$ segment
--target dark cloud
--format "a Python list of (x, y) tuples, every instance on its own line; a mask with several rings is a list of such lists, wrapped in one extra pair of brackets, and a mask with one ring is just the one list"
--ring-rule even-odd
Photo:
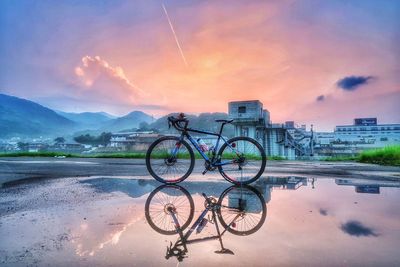
[(359, 86), (366, 84), (372, 79), (373, 79), (373, 76), (349, 76), (341, 79), (336, 83), (337, 87), (338, 87), (346, 91), (352, 91), (356, 90)]
[(324, 216), (327, 216), (328, 215), (328, 211), (326, 209), (322, 209), (322, 207), (319, 211), (320, 214)]
[(340, 227), (342, 231), (352, 236), (360, 237), (361, 236), (372, 236), (377, 237), (378, 235), (375, 231), (374, 229), (368, 227), (363, 225), (361, 222), (357, 221), (349, 221), (341, 225), (341, 227)]
[(325, 100), (325, 96), (323, 95), (319, 95), (316, 99), (317, 102), (321, 102)]

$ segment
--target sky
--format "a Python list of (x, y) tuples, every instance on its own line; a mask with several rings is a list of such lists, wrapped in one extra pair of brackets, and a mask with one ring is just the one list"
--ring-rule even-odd
[(317, 130), (331, 130), (337, 124), (351, 124), (355, 117), (377, 117), (380, 123), (400, 123), (400, 1), (340, 0), (333, 1), (313, 0), (229, 1), (174, 1), (71, 0), (65, 1), (1, 0), (0, 8), (0, 92), (32, 100), (53, 109), (71, 112), (103, 111), (120, 116), (134, 110), (141, 110), (157, 117), (173, 112), (199, 113), (204, 112), (227, 112), (229, 101), (259, 99), (270, 112), (273, 123), (293, 120), (299, 124), (314, 124)]

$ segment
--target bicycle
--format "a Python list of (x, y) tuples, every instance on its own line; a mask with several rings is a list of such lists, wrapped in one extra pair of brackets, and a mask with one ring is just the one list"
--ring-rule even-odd
[[(200, 155), (205, 161), (205, 169), (202, 174), (217, 169), (226, 180), (234, 184), (249, 184), (255, 181), (261, 176), (265, 169), (266, 163), (266, 155), (262, 146), (255, 140), (251, 138), (242, 136), (232, 138), (227, 140), (222, 134), (224, 126), (234, 121), (221, 119), (215, 121), (221, 123), (220, 131), (217, 133), (188, 128), (189, 120), (188, 121), (182, 112), (177, 119), (173, 116), (168, 117), (169, 128), (172, 126), (180, 132), (181, 136), (165, 136), (158, 139), (151, 144), (146, 154), (146, 165), (148, 170), (152, 177), (161, 182), (167, 184), (173, 184), (181, 182), (187, 178), (192, 172), (195, 164), (195, 155), (191, 146), (183, 139), (187, 138)], [(218, 137), (214, 146), (208, 152), (190, 135), (189, 131)], [(219, 147), (220, 143), (224, 143)]]
[[(227, 231), (233, 234), (241, 236), (246, 236), (254, 233), (260, 229), (264, 223), (266, 218), (267, 212), (265, 201), (259, 191), (252, 187), (248, 186), (232, 186), (226, 189), (221, 195), (218, 200), (214, 197), (208, 196), (204, 193), (201, 194), (205, 199), (205, 208), (195, 222), (186, 233), (183, 232), (189, 225), (193, 218), (194, 212), (194, 203), (189, 191), (178, 185), (162, 185), (157, 188), (151, 193), (146, 201), (145, 208), (145, 216), (147, 221), (152, 228), (159, 233), (166, 235), (170, 235), (179, 234), (179, 238), (174, 244), (170, 243), (167, 247), (166, 258), (175, 257), (180, 261), (184, 259), (188, 250), (187, 245), (195, 243), (218, 239), (221, 247), (221, 249), (214, 252), (218, 254), (234, 254), (234, 252), (224, 247), (222, 237)], [(200, 233), (206, 227), (208, 223), (215, 225), (217, 235), (213, 235), (189, 240), (189, 238), (194, 231)], [(224, 229), (221, 233), (219, 226), (219, 222)], [(210, 211), (212, 217), (205, 218)]]

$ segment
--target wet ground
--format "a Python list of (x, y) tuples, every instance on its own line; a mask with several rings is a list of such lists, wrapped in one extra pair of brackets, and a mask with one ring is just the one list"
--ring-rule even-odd
[[(0, 158), (0, 185), (6, 183), (12, 184), (16, 181), (27, 180), (40, 180), (67, 177), (110, 176), (117, 176), (142, 177), (146, 179), (148, 172), (146, 168), (144, 159), (121, 159), (91, 158), (37, 158), (21, 157), (19, 158)], [(308, 161), (267, 161), (265, 173), (273, 175), (300, 175), (313, 177), (369, 178), (374, 179), (387, 178), (400, 179), (400, 167), (381, 166), (377, 165), (348, 162), (330, 162)], [(194, 173), (201, 173), (204, 169), (204, 161), (200, 160), (195, 163)]]
[[(140, 161), (59, 159), (49, 161), (41, 159), (3, 159), (0, 163), (0, 177), (6, 177), (7, 172), (14, 177), (14, 181), (8, 180), (0, 190), (0, 266), (175, 266), (179, 265), (198, 266), (214, 266), (224, 264), (228, 266), (400, 266), (400, 182), (398, 169), (348, 163), (342, 164), (302, 162), (271, 162), (264, 176), (250, 187), (233, 188), (215, 172), (205, 176), (197, 175), (201, 168), (179, 186), (163, 187), (147, 175)], [(164, 235), (174, 230), (172, 213), (177, 214), (178, 221), (183, 225), (192, 218), (184, 232), (186, 233), (205, 208), (205, 200), (201, 193), (220, 199), (215, 205), (216, 219), (210, 211), (205, 217), (209, 221), (199, 234), (195, 229), (189, 239), (205, 238), (218, 235), (215, 225), (219, 225), (223, 247), (230, 250), (222, 250), (218, 238), (196, 243), (187, 244), (187, 252), (182, 245), (174, 247), (175, 242), (180, 239), (178, 234)], [(70, 176), (59, 178), (78, 171), (87, 177)], [(173, 208), (163, 209), (172, 204)]]

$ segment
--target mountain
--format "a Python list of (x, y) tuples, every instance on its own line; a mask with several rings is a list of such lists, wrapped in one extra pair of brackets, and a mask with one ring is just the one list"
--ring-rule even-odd
[(114, 119), (111, 120), (105, 123), (101, 130), (106, 131), (110, 131), (114, 132), (128, 129), (139, 128), (140, 124), (143, 122), (145, 122), (149, 124), (153, 122), (155, 120), (151, 116), (141, 111), (134, 111), (124, 116)]
[[(134, 111), (124, 116), (116, 118), (111, 115), (104, 112), (94, 112), (72, 113), (59, 111), (57, 112), (31, 101), (8, 95), (0, 94), (0, 138), (7, 138), (17, 136), (34, 138), (35, 137), (44, 136), (49, 137), (64, 136), (72, 134), (76, 135), (80, 133), (90, 133), (94, 135), (104, 132), (116, 132), (124, 130), (131, 130), (139, 128), (152, 130), (153, 129), (161, 133), (172, 133), (176, 130), (168, 128), (167, 117), (174, 114), (170, 114), (157, 120), (145, 113), (140, 111)], [(229, 116), (225, 113), (202, 113), (198, 116), (192, 115), (187, 116), (190, 121), (190, 127), (213, 132), (218, 132), (220, 125), (213, 120), (218, 119), (225, 119)], [(226, 137), (233, 135), (233, 127), (227, 125), (223, 133)]]
[(95, 112), (106, 117), (110, 119), (118, 118), (117, 117), (117, 116), (110, 114), (106, 112)]
[(109, 121), (114, 118), (116, 118), (107, 113), (103, 112), (91, 112), (75, 113), (71, 113), (59, 111), (57, 111), (57, 113), (70, 120), (75, 122), (79, 124), (80, 128), (87, 129), (96, 129), (100, 128), (102, 124)]
[(3, 94), (0, 94), (0, 137), (25, 136), (33, 137), (44, 136), (53, 136), (59, 134), (63, 134), (75, 130), (77, 126), (74, 122), (58, 114), (54, 111), (34, 102), (16, 97)]

